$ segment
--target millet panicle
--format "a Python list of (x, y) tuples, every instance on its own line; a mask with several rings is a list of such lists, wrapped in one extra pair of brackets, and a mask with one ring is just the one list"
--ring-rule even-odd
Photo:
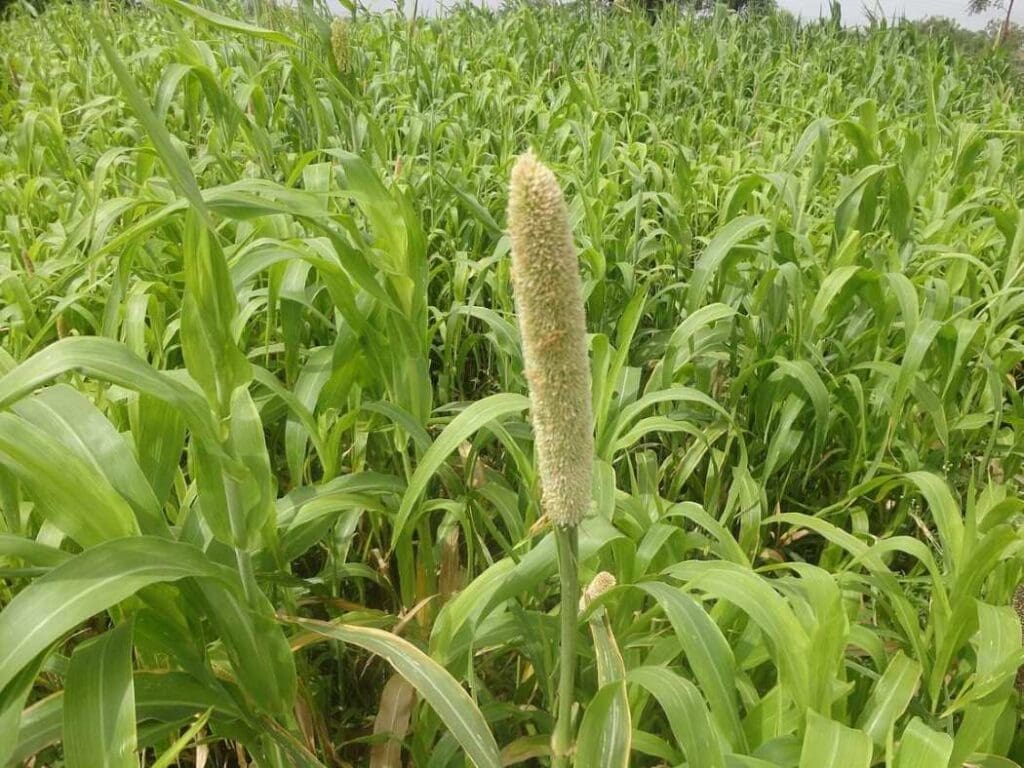
[(542, 488), (542, 507), (552, 522), (563, 527), (577, 526), (590, 508), (593, 437), (590, 378), (582, 287), (578, 260), (562, 191), (553, 173), (529, 151), (519, 158), (511, 174), (508, 216), (512, 256), (512, 276), (526, 372), (532, 404), (531, 409)]

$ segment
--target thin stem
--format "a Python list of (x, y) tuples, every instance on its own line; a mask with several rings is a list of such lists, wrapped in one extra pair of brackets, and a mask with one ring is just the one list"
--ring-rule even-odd
[(565, 528), (555, 525), (555, 537), (557, 545), (561, 600), (560, 613), (561, 625), (559, 655), (559, 680), (557, 704), (557, 717), (551, 743), (552, 755), (552, 768), (568, 768), (571, 764), (571, 757), (573, 738), (572, 715), (576, 666), (576, 644), (579, 591), (578, 560), (578, 535), (576, 526)]

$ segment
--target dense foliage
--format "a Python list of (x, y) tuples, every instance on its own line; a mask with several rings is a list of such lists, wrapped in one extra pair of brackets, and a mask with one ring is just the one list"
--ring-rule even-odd
[(257, 5), (255, 15), (164, 0), (156, 7), (54, 5), (37, 18), (18, 10), (0, 31), (0, 763), (79, 766), (206, 765), (545, 765), (557, 677), (559, 595), (551, 530), (541, 511), (504, 228), (510, 167), (532, 145), (565, 186), (584, 276), (595, 416), (594, 508), (580, 530), (582, 583), (605, 570), (619, 583), (588, 602), (579, 627), (577, 767), (842, 768), (1024, 765), (1016, 675), (1024, 656), (1012, 595), (1023, 574), (1020, 486), (1024, 336), (1024, 128), (1015, 76), (997, 52), (964, 57), (950, 42), (908, 26), (851, 31), (774, 16), (645, 14), (625, 7), (467, 9), (433, 22), (380, 14), (334, 26), (313, 15)]

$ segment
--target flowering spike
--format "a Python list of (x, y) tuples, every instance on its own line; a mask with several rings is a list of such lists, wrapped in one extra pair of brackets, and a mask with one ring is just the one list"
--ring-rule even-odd
[(349, 70), (349, 34), (348, 23), (343, 19), (336, 17), (331, 24), (331, 46), (337, 68), (341, 74), (347, 74)]
[(542, 507), (553, 523), (566, 528), (578, 525), (590, 507), (593, 442), (590, 377), (581, 279), (564, 197), (554, 174), (529, 151), (518, 159), (511, 176), (508, 216), (512, 250), (512, 276), (526, 372), (532, 404), (531, 409), (542, 488)]

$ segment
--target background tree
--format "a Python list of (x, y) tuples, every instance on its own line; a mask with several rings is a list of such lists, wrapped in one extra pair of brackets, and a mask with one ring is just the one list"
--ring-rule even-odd
[(992, 9), (1000, 9), (1005, 7), (1006, 11), (1005, 17), (997, 36), (997, 43), (1007, 39), (1010, 28), (1010, 23), (1011, 15), (1015, 0), (969, 0), (968, 5), (968, 10), (972, 13), (980, 13)]

